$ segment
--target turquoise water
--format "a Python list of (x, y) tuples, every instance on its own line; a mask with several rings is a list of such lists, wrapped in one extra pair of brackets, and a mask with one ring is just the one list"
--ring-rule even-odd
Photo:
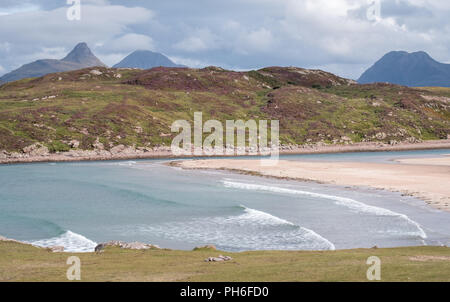
[[(450, 214), (432, 209), (419, 200), (384, 191), (278, 180), (240, 175), (226, 172), (202, 171), (189, 171), (166, 166), (162, 160), (141, 160), (135, 161), (24, 164), (0, 166), (0, 235), (25, 241), (41, 246), (62, 245), (69, 251), (92, 251), (96, 243), (110, 240), (141, 241), (159, 245), (166, 248), (189, 249), (202, 244), (213, 244), (224, 250), (234, 251), (268, 249), (303, 250), (322, 250), (378, 246), (383, 247), (431, 244), (436, 245), (450, 244)], [(289, 159), (328, 160), (380, 161), (389, 162), (391, 158), (429, 156), (450, 154), (450, 150), (363, 153), (320, 155), (284, 156)]]

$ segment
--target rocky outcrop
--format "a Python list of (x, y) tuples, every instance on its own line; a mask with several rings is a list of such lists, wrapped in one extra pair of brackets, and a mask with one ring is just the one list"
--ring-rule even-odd
[(228, 261), (232, 260), (232, 257), (228, 256), (219, 255), (218, 257), (207, 257), (209, 258), (205, 259), (205, 262), (221, 262)]
[(155, 245), (138, 242), (133, 242), (129, 243), (120, 241), (111, 241), (107, 242), (98, 244), (95, 248), (95, 252), (99, 252), (106, 248), (107, 247), (119, 247), (125, 249), (139, 250), (156, 249), (161, 249), (159, 246)]
[(217, 250), (216, 246), (212, 245), (206, 245), (204, 246), (200, 246), (196, 247), (193, 249), (194, 251), (201, 250)]
[(65, 251), (65, 250), (64, 246), (49, 246), (51, 247), (47, 247), (47, 251), (48, 250), (55, 253), (60, 253)]
[(49, 149), (45, 146), (39, 143), (35, 143), (31, 145), (22, 149), (23, 153), (27, 154), (31, 156), (41, 156), (48, 155), (49, 153)]

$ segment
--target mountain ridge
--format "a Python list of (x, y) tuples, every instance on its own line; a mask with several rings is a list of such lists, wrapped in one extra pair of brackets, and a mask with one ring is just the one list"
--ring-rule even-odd
[(0, 83), (5, 83), (27, 78), (44, 76), (44, 75), (52, 73), (70, 71), (89, 67), (100, 66), (107, 66), (103, 63), (94, 55), (85, 42), (81, 42), (76, 45), (67, 56), (60, 60), (54, 59), (42, 59), (29, 63), (25, 64), (18, 68), (0, 77)]
[(113, 66), (113, 68), (131, 68), (148, 69), (156, 67), (185, 67), (187, 66), (176, 64), (166, 56), (160, 53), (147, 50), (136, 50), (128, 55), (118, 63)]
[(358, 81), (360, 84), (366, 84), (380, 82), (384, 82), (412, 87), (424, 87), (429, 86), (446, 87), (450, 87), (450, 64), (441, 63), (435, 60), (427, 52), (420, 51), (409, 53), (405, 51), (392, 51), (386, 54), (362, 74)]

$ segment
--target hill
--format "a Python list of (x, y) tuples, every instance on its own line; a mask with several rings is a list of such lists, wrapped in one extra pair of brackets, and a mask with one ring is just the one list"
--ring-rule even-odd
[(322, 71), (288, 67), (272, 67), (246, 72), (229, 71), (216, 67), (198, 69), (162, 67), (144, 70), (97, 67), (46, 75), (39, 78), (25, 79), (0, 86), (0, 157), (8, 155), (21, 156), (34, 151), (28, 147), (38, 142), (53, 152), (87, 150), (100, 154), (108, 152), (119, 146), (145, 150), (165, 145), (170, 146), (172, 139), (178, 134), (169, 132), (171, 124), (178, 119), (193, 121), (194, 112), (203, 111), (203, 120), (215, 119), (224, 122), (228, 120), (265, 120), (278, 119), (280, 123), (280, 138), (282, 144), (314, 145), (333, 144), (350, 144), (360, 142), (380, 142), (391, 144), (424, 140), (446, 139), (450, 133), (450, 88), (411, 88), (389, 84), (371, 84), (361, 85)]
[(105, 66), (90, 50), (86, 43), (79, 43), (66, 57), (61, 60), (49, 59), (38, 60), (32, 63), (26, 64), (15, 70), (0, 77), (0, 83), (9, 82), (26, 78), (42, 76), (51, 73), (75, 70), (96, 66)]
[(126, 57), (120, 62), (114, 65), (113, 68), (131, 68), (148, 69), (156, 67), (185, 67), (185, 66), (177, 64), (173, 62), (168, 58), (162, 54), (146, 50), (138, 50), (130, 54)]
[(422, 87), (431, 86), (450, 87), (450, 64), (445, 64), (438, 62), (432, 58), (425, 52), (419, 52), (409, 53), (402, 51), (396, 51), (388, 53), (384, 56), (365, 72), (364, 72), (357, 82), (364, 84), (379, 82), (384, 82), (413, 87)]

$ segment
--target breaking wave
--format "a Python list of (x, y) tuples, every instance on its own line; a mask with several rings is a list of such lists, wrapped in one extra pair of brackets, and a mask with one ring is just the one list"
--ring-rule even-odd
[(197, 218), (184, 222), (173, 222), (160, 225), (144, 225), (135, 227), (135, 231), (142, 233), (147, 233), (167, 239), (195, 243), (213, 244), (222, 249), (232, 251), (257, 250), (335, 250), (335, 245), (312, 230), (296, 225), (290, 222), (270, 214), (243, 206), (238, 207), (240, 214), (231, 216), (221, 217), (213, 217)]
[(356, 200), (349, 198), (319, 193), (310, 192), (273, 186), (269, 186), (257, 184), (243, 183), (226, 180), (222, 180), (224, 186), (228, 188), (263, 191), (277, 193), (296, 195), (301, 195), (324, 199), (332, 200), (337, 205), (346, 207), (357, 212), (380, 216), (390, 216), (399, 218), (414, 226), (417, 230), (416, 236), (418, 236), (423, 239), (428, 238), (425, 232), (418, 223), (412, 220), (407, 216), (403, 214), (397, 213), (387, 209), (365, 204)]
[(79, 253), (86, 252), (93, 252), (97, 244), (97, 243), (79, 234), (72, 232), (70, 230), (56, 237), (45, 239), (33, 241), (29, 241), (30, 244), (41, 247), (63, 246), (65, 252), (75, 252)]

